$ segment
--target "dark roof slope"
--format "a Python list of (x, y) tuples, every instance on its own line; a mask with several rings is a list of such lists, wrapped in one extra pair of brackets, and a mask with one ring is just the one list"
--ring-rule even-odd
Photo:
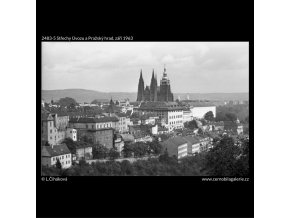
[(104, 117), (100, 118), (86, 117), (82, 117), (78, 118), (71, 118), (69, 122), (72, 123), (96, 123), (113, 122), (117, 122), (120, 120), (115, 117)]
[(186, 141), (183, 137), (179, 136), (177, 137), (171, 138), (163, 142), (160, 143), (167, 146), (170, 146), (177, 147), (186, 143), (187, 143), (187, 139)]
[(189, 145), (190, 145), (194, 144), (199, 143), (200, 140), (196, 137), (188, 136), (187, 136), (182, 137), (187, 141)]
[(56, 145), (52, 147), (53, 146), (43, 146), (42, 149), (42, 156), (48, 157), (52, 157), (62, 155), (71, 153), (67, 146), (64, 144), (60, 144), (62, 145)]

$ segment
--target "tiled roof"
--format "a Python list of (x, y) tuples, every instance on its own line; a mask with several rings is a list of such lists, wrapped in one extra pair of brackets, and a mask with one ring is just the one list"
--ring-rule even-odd
[(158, 131), (168, 131), (168, 128), (167, 128), (163, 126), (158, 126)]
[(189, 143), (192, 145), (193, 144), (199, 143), (200, 140), (196, 137), (188, 136), (184, 136), (183, 138)]
[(90, 117), (92, 118), (88, 117), (82, 117), (78, 118), (71, 118), (69, 122), (72, 123), (98, 123), (113, 122), (117, 122), (120, 120), (115, 117), (108, 117), (96, 118)]
[(123, 139), (125, 141), (134, 141), (134, 136), (130, 134), (120, 134), (120, 135)]
[(177, 147), (186, 143), (187, 143), (187, 139), (186, 141), (183, 137), (178, 136), (178, 137), (171, 138), (163, 142), (160, 143), (163, 145), (175, 147)]
[(174, 110), (182, 110), (185, 108), (175, 102), (145, 102), (141, 104), (140, 109), (143, 110)]
[(64, 144), (60, 144), (62, 145), (56, 145), (52, 147), (50, 146), (42, 146), (42, 156), (51, 157), (67, 154), (71, 153), (67, 146)]
[(44, 108), (41, 108), (41, 113), (46, 113), (47, 114), (52, 113)]
[(51, 114), (49, 113), (42, 113), (41, 116), (41, 120), (44, 121), (44, 120), (47, 121), (53, 121), (54, 120)]

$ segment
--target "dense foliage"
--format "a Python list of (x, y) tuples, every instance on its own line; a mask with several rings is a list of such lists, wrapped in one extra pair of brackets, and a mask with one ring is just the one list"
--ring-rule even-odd
[[(99, 162), (88, 165), (85, 161), (81, 161), (77, 164), (68, 169), (48, 168), (43, 166), (43, 175), (52, 175), (56, 176), (60, 175), (65, 176), (142, 176), (211, 176), (249, 176), (249, 139), (244, 139), (236, 140), (227, 136), (220, 138), (215, 138), (214, 143), (214, 147), (209, 151), (200, 153), (194, 156), (189, 156), (178, 161), (175, 156), (169, 157), (166, 151), (157, 158), (150, 158), (147, 160), (138, 160), (132, 163), (126, 160), (119, 162), (115, 161)], [(145, 146), (144, 144), (140, 143), (136, 151), (142, 153)], [(126, 144), (125, 146), (128, 151), (132, 148), (132, 144)], [(153, 151), (156, 144), (151, 144)], [(132, 156), (133, 151), (129, 152)]]
[(208, 111), (204, 116), (204, 119), (208, 121), (214, 121), (215, 120), (214, 115), (212, 111)]
[(58, 104), (63, 107), (68, 107), (73, 108), (77, 105), (78, 105), (75, 99), (68, 97), (63, 98), (59, 99)]
[(238, 118), (241, 122), (248, 123), (249, 119), (249, 106), (247, 105), (226, 105), (224, 106), (218, 106), (216, 109), (216, 121), (234, 121)]
[(191, 120), (193, 121), (186, 122), (184, 123), (184, 127), (192, 130), (198, 128), (198, 124), (196, 120)]

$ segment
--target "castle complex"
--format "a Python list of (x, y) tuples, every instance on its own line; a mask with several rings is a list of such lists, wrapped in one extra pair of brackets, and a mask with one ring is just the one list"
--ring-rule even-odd
[(170, 85), (170, 81), (167, 76), (166, 69), (164, 66), (163, 78), (160, 81), (160, 86), (158, 86), (157, 80), (157, 76), (154, 72), (154, 70), (153, 69), (150, 87), (148, 86), (147, 85), (145, 89), (144, 86), (144, 81), (142, 75), (142, 71), (141, 69), (138, 87), (137, 101), (149, 101), (154, 102), (158, 101), (165, 102), (170, 102), (174, 101), (173, 97), (173, 93), (171, 91)]

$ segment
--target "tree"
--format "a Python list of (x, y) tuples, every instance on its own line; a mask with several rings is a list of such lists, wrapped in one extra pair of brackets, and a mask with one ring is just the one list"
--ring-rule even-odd
[(165, 140), (169, 139), (169, 135), (165, 134), (163, 134), (159, 135), (159, 136), (162, 142), (163, 141), (167, 141)]
[(56, 164), (56, 168), (61, 170), (62, 169), (62, 165), (59, 159), (57, 157)]
[(89, 144), (93, 144), (93, 139), (88, 137), (87, 135), (83, 135), (80, 139), (80, 141), (82, 141)]
[(76, 151), (77, 143), (75, 142), (70, 138), (65, 138), (63, 141), (64, 144), (66, 144), (70, 151), (74, 154), (76, 153)]
[(211, 176), (236, 176), (240, 173), (237, 172), (237, 158), (241, 153), (239, 147), (235, 145), (235, 141), (232, 137), (224, 136), (207, 154), (207, 158), (206, 156), (207, 162), (207, 167)]
[(103, 159), (107, 157), (109, 152), (109, 149), (103, 145), (99, 144), (95, 144), (97, 145), (94, 145), (92, 150), (93, 158), (96, 159)]
[(204, 119), (208, 121), (214, 121), (214, 115), (212, 111), (208, 111), (204, 116)]
[(118, 158), (119, 156), (120, 158), (120, 155), (118, 151), (117, 151), (115, 147), (114, 147), (110, 149), (108, 155), (112, 161), (113, 160), (114, 160)]
[(166, 162), (169, 158), (169, 154), (167, 148), (166, 148), (163, 154), (159, 156), (159, 161), (162, 162)]
[(127, 160), (123, 160), (125, 161), (122, 161), (120, 165), (121, 165), (121, 174), (124, 175), (132, 175), (134, 171), (134, 170), (131, 163)]
[(233, 121), (234, 123), (237, 119), (237, 118), (236, 114), (232, 113), (226, 113), (225, 116), (228, 121)]
[(142, 117), (138, 114), (140, 113), (134, 112), (133, 112), (131, 116), (131, 118), (139, 118)]
[(157, 140), (153, 141), (148, 144), (149, 146), (149, 152), (147, 153), (151, 154), (158, 155), (162, 152), (162, 148), (161, 144), (157, 141), (155, 141)]
[(59, 100), (58, 102), (61, 107), (65, 107), (69, 108), (74, 107), (78, 104), (77, 103), (75, 99), (68, 97), (63, 98), (59, 99)]
[(198, 134), (201, 135), (205, 134), (204, 133), (203, 129), (201, 128), (198, 129)]
[(191, 129), (192, 130), (198, 128), (198, 125), (196, 120), (191, 120), (193, 121), (185, 122), (184, 125), (185, 127)]
[(125, 142), (124, 148), (123, 148), (122, 152), (124, 155), (124, 157), (132, 157), (133, 155), (133, 144), (131, 143)]
[(133, 148), (134, 157), (141, 157), (146, 155), (148, 151), (148, 145), (146, 143), (142, 142), (137, 142), (137, 144), (136, 142), (132, 148)]
[(245, 123), (249, 123), (249, 116), (247, 116), (244, 120)]

